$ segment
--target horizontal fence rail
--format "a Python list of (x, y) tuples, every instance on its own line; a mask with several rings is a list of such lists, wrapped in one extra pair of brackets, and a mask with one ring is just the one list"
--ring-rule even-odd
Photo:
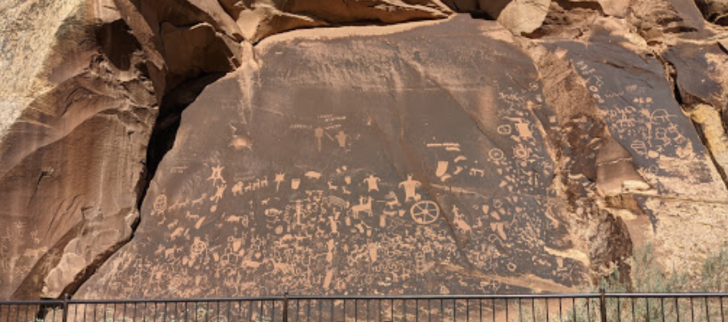
[(74, 300), (70, 299), (41, 301), (0, 301), (0, 322), (409, 322), (552, 322), (652, 322), (682, 321), (691, 322), (725, 322), (726, 310), (723, 299), (728, 297), (728, 293), (608, 293), (603, 292), (578, 294), (487, 295), (349, 296), (280, 296), (245, 298), (119, 300)]

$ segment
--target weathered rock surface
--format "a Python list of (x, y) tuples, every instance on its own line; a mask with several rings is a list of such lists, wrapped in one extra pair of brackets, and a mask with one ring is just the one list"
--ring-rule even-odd
[(484, 14), (495, 19), (507, 29), (515, 34), (519, 35), (523, 33), (531, 33), (540, 27), (548, 13), (551, 0), (502, 0), (492, 1), (470, 0), (445, 0), (444, 3), (459, 12), (464, 12), (480, 14)]
[[(653, 242), (662, 265), (695, 268), (706, 255), (725, 244), (728, 213), (726, 120), (728, 64), (718, 2), (681, 0), (637, 1), (615, 0), (497, 1), (378, 0), (370, 1), (97, 0), (56, 2), (12, 1), (0, 4), (2, 19), (0, 80), (10, 85), (0, 88), (0, 230), (0, 298), (58, 297), (68, 291), (82, 298), (212, 296), (279, 294), (284, 288), (296, 293), (358, 294), (571, 291), (619, 268), (627, 273), (633, 249)], [(436, 22), (371, 26), (452, 17), (453, 11), (471, 13)]]
[[(27, 61), (38, 58), (42, 63), (35, 76), (30, 72), (26, 80), (15, 76), (18, 81), (43, 83), (48, 89), (27, 92), (15, 103), (28, 105), (14, 112), (19, 114), (8, 128), (0, 145), (0, 219), (2, 228), (0, 248), (0, 295), (4, 298), (58, 297), (64, 292), (72, 292), (89, 272), (87, 263), (99, 263), (131, 236), (133, 223), (138, 216), (137, 204), (140, 196), (146, 149), (156, 112), (152, 84), (144, 75), (143, 66), (146, 60), (138, 45), (120, 17), (86, 4), (64, 2), (70, 15), (57, 31), (57, 39), (17, 39), (17, 43), (40, 41), (55, 42), (52, 49), (58, 54), (71, 55), (64, 61), (50, 52), (28, 52), (11, 45), (7, 61), (11, 70), (29, 67)], [(48, 6), (40, 2), (26, 2), (22, 12), (40, 19), (62, 13), (56, 5)], [(42, 25), (37, 32), (49, 32)]]
[(706, 20), (717, 24), (725, 26), (728, 22), (728, 1), (722, 0), (696, 0), (696, 2)]
[(259, 1), (221, 0), (220, 2), (228, 13), (237, 23), (244, 37), (252, 42), (256, 42), (268, 36), (293, 29), (343, 25), (366, 21), (374, 21), (387, 24), (418, 20), (439, 19), (447, 17), (451, 12), (449, 8), (436, 0), (377, 0), (373, 1), (351, 0), (297, 1), (279, 1), (263, 0)]

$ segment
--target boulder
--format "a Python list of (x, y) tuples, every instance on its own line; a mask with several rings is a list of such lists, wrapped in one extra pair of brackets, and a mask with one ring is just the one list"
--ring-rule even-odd
[(492, 1), (470, 0), (444, 0), (443, 2), (458, 12), (472, 13), (486, 16), (496, 20), (508, 30), (517, 35), (524, 33), (532, 33), (541, 26), (548, 12), (551, 0), (502, 0)]

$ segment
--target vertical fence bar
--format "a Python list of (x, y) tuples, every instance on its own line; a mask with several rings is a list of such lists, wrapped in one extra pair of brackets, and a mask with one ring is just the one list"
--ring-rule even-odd
[(496, 318), (496, 310), (495, 299), (492, 299), (492, 312), (493, 322), (495, 322)]
[(646, 320), (649, 322), (651, 317), (650, 307), (649, 302), (649, 298), (645, 298), (646, 306)]
[(288, 322), (289, 319), (288, 318), (289, 306), (288, 308), (289, 303), (288, 298), (289, 293), (288, 290), (286, 290), (284, 291), (283, 300), (283, 304), (282, 321), (284, 322)]
[(675, 297), (675, 301), (676, 317), (677, 322), (681, 321), (680, 320), (679, 305), (679, 298), (677, 297)]
[(621, 322), (621, 308), (620, 297), (618, 297), (616, 298), (617, 302), (617, 314), (618, 318), (617, 321), (620, 322)]
[(704, 299), (705, 303), (706, 321), (709, 322), (710, 322), (709, 310), (708, 297), (705, 297)]
[(600, 312), (601, 322), (607, 322), (607, 318), (606, 297), (606, 291), (604, 286), (599, 287), (600, 297)]
[(505, 304), (506, 321), (506, 322), (510, 322), (509, 319), (509, 315), (508, 302), (508, 298), (504, 298)]
[(549, 309), (548, 298), (545, 298), (546, 315), (546, 322), (549, 322)]
[(67, 322), (68, 316), (68, 303), (70, 298), (69, 294), (66, 293), (64, 296), (63, 305), (63, 309), (62, 322)]

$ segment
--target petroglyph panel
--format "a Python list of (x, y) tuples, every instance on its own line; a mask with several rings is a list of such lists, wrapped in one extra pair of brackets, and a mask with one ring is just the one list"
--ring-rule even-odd
[(142, 221), (134, 239), (101, 268), (76, 296), (163, 297), (253, 295), (280, 294), (285, 288), (294, 293), (359, 294), (509, 292), (530, 289), (561, 291), (573, 289), (587, 275), (584, 261), (564, 256), (574, 250), (564, 220), (565, 208), (551, 190), (555, 168), (543, 135), (556, 123), (555, 116), (542, 100), (538, 74), (528, 57), (507, 42), (477, 32), (479, 27), (494, 27), (490, 22), (456, 19), (434, 28), (425, 27), (391, 35), (343, 38), (326, 41), (301, 39), (264, 45), (260, 56), (265, 62), (252, 78), (240, 71), (208, 87), (184, 113), (175, 147), (161, 164), (142, 208)]
[[(552, 50), (565, 49), (573, 67), (584, 80), (602, 114), (611, 136), (618, 140), (630, 153), (640, 175), (655, 189), (658, 194), (718, 198), (728, 198), (725, 186), (690, 120), (684, 113), (672, 94), (663, 69), (655, 58), (641, 56), (624, 48), (606, 42), (596, 41), (587, 46), (576, 42), (559, 42), (545, 45)], [(604, 60), (605, 56), (610, 58), (608, 62)]]

